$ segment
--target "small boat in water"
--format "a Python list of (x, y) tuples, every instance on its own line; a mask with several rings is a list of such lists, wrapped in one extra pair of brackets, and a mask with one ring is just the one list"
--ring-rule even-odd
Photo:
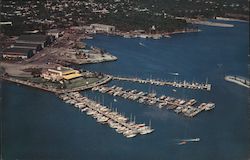
[(179, 145), (184, 145), (188, 143), (186, 141), (182, 141), (177, 144)]
[(199, 142), (200, 140), (200, 138), (196, 138), (192, 139), (186, 139), (182, 141), (191, 142)]
[(145, 46), (146, 45), (141, 42), (139, 42), (139, 45), (145, 47)]
[(179, 145), (183, 145), (188, 143), (189, 142), (199, 142), (200, 140), (200, 138), (194, 138), (192, 139), (184, 139), (180, 140), (177, 144)]
[(179, 76), (179, 73), (177, 72), (171, 72), (169, 73), (170, 75)]

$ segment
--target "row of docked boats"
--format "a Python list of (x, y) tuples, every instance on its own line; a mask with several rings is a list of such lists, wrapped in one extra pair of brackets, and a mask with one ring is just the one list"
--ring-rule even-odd
[(146, 83), (155, 85), (159, 86), (168, 85), (179, 88), (183, 87), (181, 88), (194, 89), (204, 89), (210, 91), (211, 89), (211, 84), (205, 83), (206, 84), (201, 83), (193, 82), (192, 83), (184, 81), (183, 82), (179, 82), (173, 81), (174, 82), (168, 81), (163, 81), (151, 79), (145, 79), (135, 78), (119, 77), (113, 77), (114, 80), (127, 81), (135, 82), (140, 83), (146, 84)]
[(148, 93), (140, 91), (134, 90), (125, 90), (121, 87), (119, 87), (114, 85), (110, 87), (106, 86), (97, 86), (91, 89), (94, 91), (98, 91), (102, 93), (106, 93), (114, 96), (118, 96), (122, 97), (126, 99), (137, 101), (137, 102), (153, 106), (156, 106), (160, 108), (166, 108), (172, 110), (177, 114), (181, 113), (186, 116), (189, 117), (193, 117), (199, 113), (203, 111), (207, 111), (212, 109), (216, 106), (215, 105), (214, 103), (203, 103), (197, 106), (194, 105), (198, 102), (194, 99), (186, 100), (182, 99), (178, 99), (176, 98), (163, 95), (159, 97), (156, 96), (156, 93)]
[(139, 134), (143, 135), (151, 133), (155, 130), (151, 128), (151, 123), (148, 127), (145, 123), (140, 124), (136, 124), (136, 122), (131, 119), (130, 120), (116, 111), (111, 110), (111, 109), (92, 100), (88, 98), (83, 96), (78, 92), (69, 92), (71, 93), (67, 93), (59, 95), (60, 98), (67, 103), (74, 105), (75, 107), (80, 109), (81, 112), (86, 112), (87, 115), (91, 116), (96, 119), (99, 123), (108, 125), (112, 128), (114, 128), (116, 132), (124, 135), (125, 137), (130, 138), (134, 137)]

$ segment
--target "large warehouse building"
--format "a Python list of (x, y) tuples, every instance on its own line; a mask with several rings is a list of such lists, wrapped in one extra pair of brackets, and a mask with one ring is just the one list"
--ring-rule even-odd
[(32, 55), (33, 57), (33, 53), (32, 49), (26, 48), (8, 48), (4, 50), (3, 49), (2, 54), (3, 58), (10, 59), (26, 59), (31, 57)]
[(46, 46), (52, 42), (51, 36), (46, 35), (34, 34), (30, 34), (26, 35), (21, 35), (11, 47), (12, 48), (8, 48), (2, 51), (1, 54), (3, 58), (14, 59), (16, 58), (21, 59), (19, 58), (24, 59), (29, 58), (35, 54)]
[(16, 41), (16, 43), (31, 44), (36, 44), (41, 45), (42, 48), (46, 47), (47, 45), (51, 43), (51, 40), (50, 36), (46, 35), (32, 34), (28, 34), (30, 35), (21, 35)]
[(36, 54), (36, 52), (41, 50), (42, 48), (43, 47), (39, 44), (35, 44), (23, 43), (15, 43), (10, 47), (15, 48), (23, 48), (32, 49), (34, 54), (35, 52)]

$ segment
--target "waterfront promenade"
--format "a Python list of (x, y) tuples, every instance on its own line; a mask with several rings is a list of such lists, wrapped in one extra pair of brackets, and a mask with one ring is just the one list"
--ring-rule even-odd
[(112, 80), (113, 79), (109, 76), (106, 76), (102, 79), (96, 82), (91, 84), (78, 87), (71, 89), (59, 89), (42, 85), (40, 84), (28, 81), (20, 80), (15, 78), (3, 76), (0, 76), (0, 80), (1, 79), (12, 82), (19, 84), (20, 84), (31, 87), (43, 90), (54, 93), (58, 94), (70, 92), (82, 91), (85, 90), (90, 89), (97, 86), (105, 84)]

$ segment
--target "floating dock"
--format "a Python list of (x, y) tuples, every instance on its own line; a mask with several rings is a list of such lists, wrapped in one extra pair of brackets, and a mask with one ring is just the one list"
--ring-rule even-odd
[(59, 95), (60, 98), (67, 103), (69, 103), (73, 105), (81, 110), (81, 112), (86, 112), (87, 115), (90, 115), (96, 119), (99, 123), (103, 124), (107, 124), (112, 128), (114, 128), (116, 132), (124, 135), (125, 137), (130, 138), (134, 137), (139, 134), (143, 135), (151, 133), (155, 130), (153, 128), (152, 130), (151, 125), (147, 126), (143, 123), (144, 124), (136, 124), (135, 121), (130, 120), (116, 111), (113, 111), (107, 107), (97, 103), (95, 101), (91, 100), (86, 97), (82, 96), (79, 92), (69, 92), (71, 93), (67, 93)]
[(179, 88), (196, 89), (205, 90), (210, 91), (211, 89), (211, 84), (205, 83), (206, 84), (196, 83), (192, 83), (184, 81), (182, 82), (161, 81), (157, 80), (149, 79), (143, 80), (145, 79), (136, 78), (120, 77), (112, 76), (112, 78), (113, 80), (126, 81), (141, 83), (146, 83), (155, 85), (162, 86), (166, 85), (175, 87)]
[(194, 106), (195, 105), (197, 101), (194, 99), (187, 100), (179, 99), (163, 95), (160, 97), (156, 97), (156, 93), (148, 93), (135, 90), (125, 90), (121, 87), (118, 87), (114, 85), (114, 86), (110, 87), (104, 86), (98, 86), (91, 89), (94, 91), (98, 91), (102, 93), (106, 93), (115, 96), (119, 96), (126, 99), (137, 101), (137, 102), (153, 106), (157, 106), (159, 108), (166, 108), (172, 110), (178, 114), (181, 113), (186, 116), (189, 117), (193, 117), (197, 115), (199, 113), (203, 111), (208, 111), (214, 108), (216, 104), (212, 103), (201, 103), (200, 105)]

